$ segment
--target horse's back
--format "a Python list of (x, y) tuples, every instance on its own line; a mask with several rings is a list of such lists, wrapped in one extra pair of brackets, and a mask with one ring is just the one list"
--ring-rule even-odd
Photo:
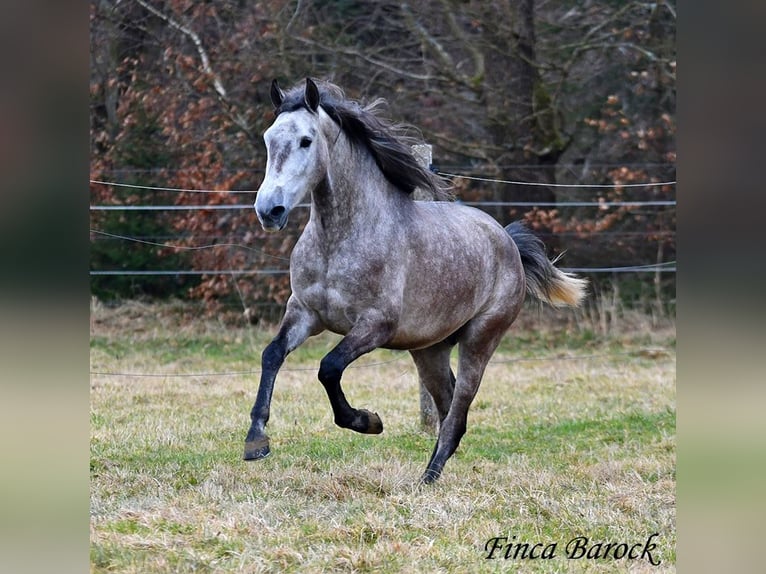
[(412, 226), (412, 235), (417, 237), (417, 242), (423, 253), (428, 253), (434, 250), (444, 253), (447, 260), (454, 260), (461, 257), (465, 262), (473, 260), (480, 264), (494, 267), (499, 264), (506, 265), (514, 259), (517, 250), (513, 241), (499, 222), (481, 210), (453, 202), (425, 202), (415, 202), (416, 224)]

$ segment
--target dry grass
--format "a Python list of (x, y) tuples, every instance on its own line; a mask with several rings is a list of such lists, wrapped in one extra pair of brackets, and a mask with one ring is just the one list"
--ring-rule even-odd
[[(258, 374), (231, 374), (258, 368), (258, 356), (271, 331), (196, 319), (189, 307), (131, 304), (112, 309), (93, 307), (91, 371), (127, 374), (120, 376), (91, 375), (91, 572), (491, 572), (511, 570), (523, 572), (675, 572), (675, 353), (672, 327), (601, 338), (583, 325), (550, 325), (545, 329), (515, 329), (488, 369), (470, 414), (468, 432), (437, 485), (415, 488), (433, 447), (434, 437), (419, 428), (416, 373), (407, 355), (378, 350), (358, 362), (383, 364), (348, 371), (344, 379), (350, 403), (379, 412), (386, 428), (381, 436), (362, 436), (335, 427), (326, 397), (315, 376), (318, 360), (338, 338), (320, 336), (290, 356), (277, 381), (269, 427), (273, 456), (255, 463), (239, 460)], [(657, 531), (656, 567), (643, 560), (567, 559), (564, 546), (575, 536), (587, 536), (591, 542), (641, 543)], [(485, 543), (498, 535), (517, 542), (558, 544), (555, 559), (486, 560)], [(196, 373), (181, 377), (136, 377), (136, 373)]]

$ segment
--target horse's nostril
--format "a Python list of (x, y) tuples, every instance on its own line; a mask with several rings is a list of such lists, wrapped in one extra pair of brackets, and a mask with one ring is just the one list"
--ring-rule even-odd
[(269, 217), (273, 219), (277, 219), (283, 216), (286, 210), (284, 206), (278, 205), (274, 207), (269, 211)]

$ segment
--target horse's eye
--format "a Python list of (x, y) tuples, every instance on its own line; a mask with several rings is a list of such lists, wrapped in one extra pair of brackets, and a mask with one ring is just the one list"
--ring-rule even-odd
[(300, 147), (302, 148), (306, 148), (310, 146), (312, 142), (311, 138), (307, 137), (302, 137), (300, 141)]

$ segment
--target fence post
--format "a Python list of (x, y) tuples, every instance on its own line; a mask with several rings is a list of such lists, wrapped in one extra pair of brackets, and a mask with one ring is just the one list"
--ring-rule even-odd
[[(426, 430), (435, 431), (437, 427), (438, 419), (435, 406), (431, 395), (419, 379), (420, 417), (420, 423), (422, 428)], [(412, 145), (412, 150), (417, 158), (425, 167), (430, 168), (432, 161), (432, 146), (429, 144)], [(430, 200), (434, 199), (429, 191), (418, 188), (412, 193), (415, 200)]]

